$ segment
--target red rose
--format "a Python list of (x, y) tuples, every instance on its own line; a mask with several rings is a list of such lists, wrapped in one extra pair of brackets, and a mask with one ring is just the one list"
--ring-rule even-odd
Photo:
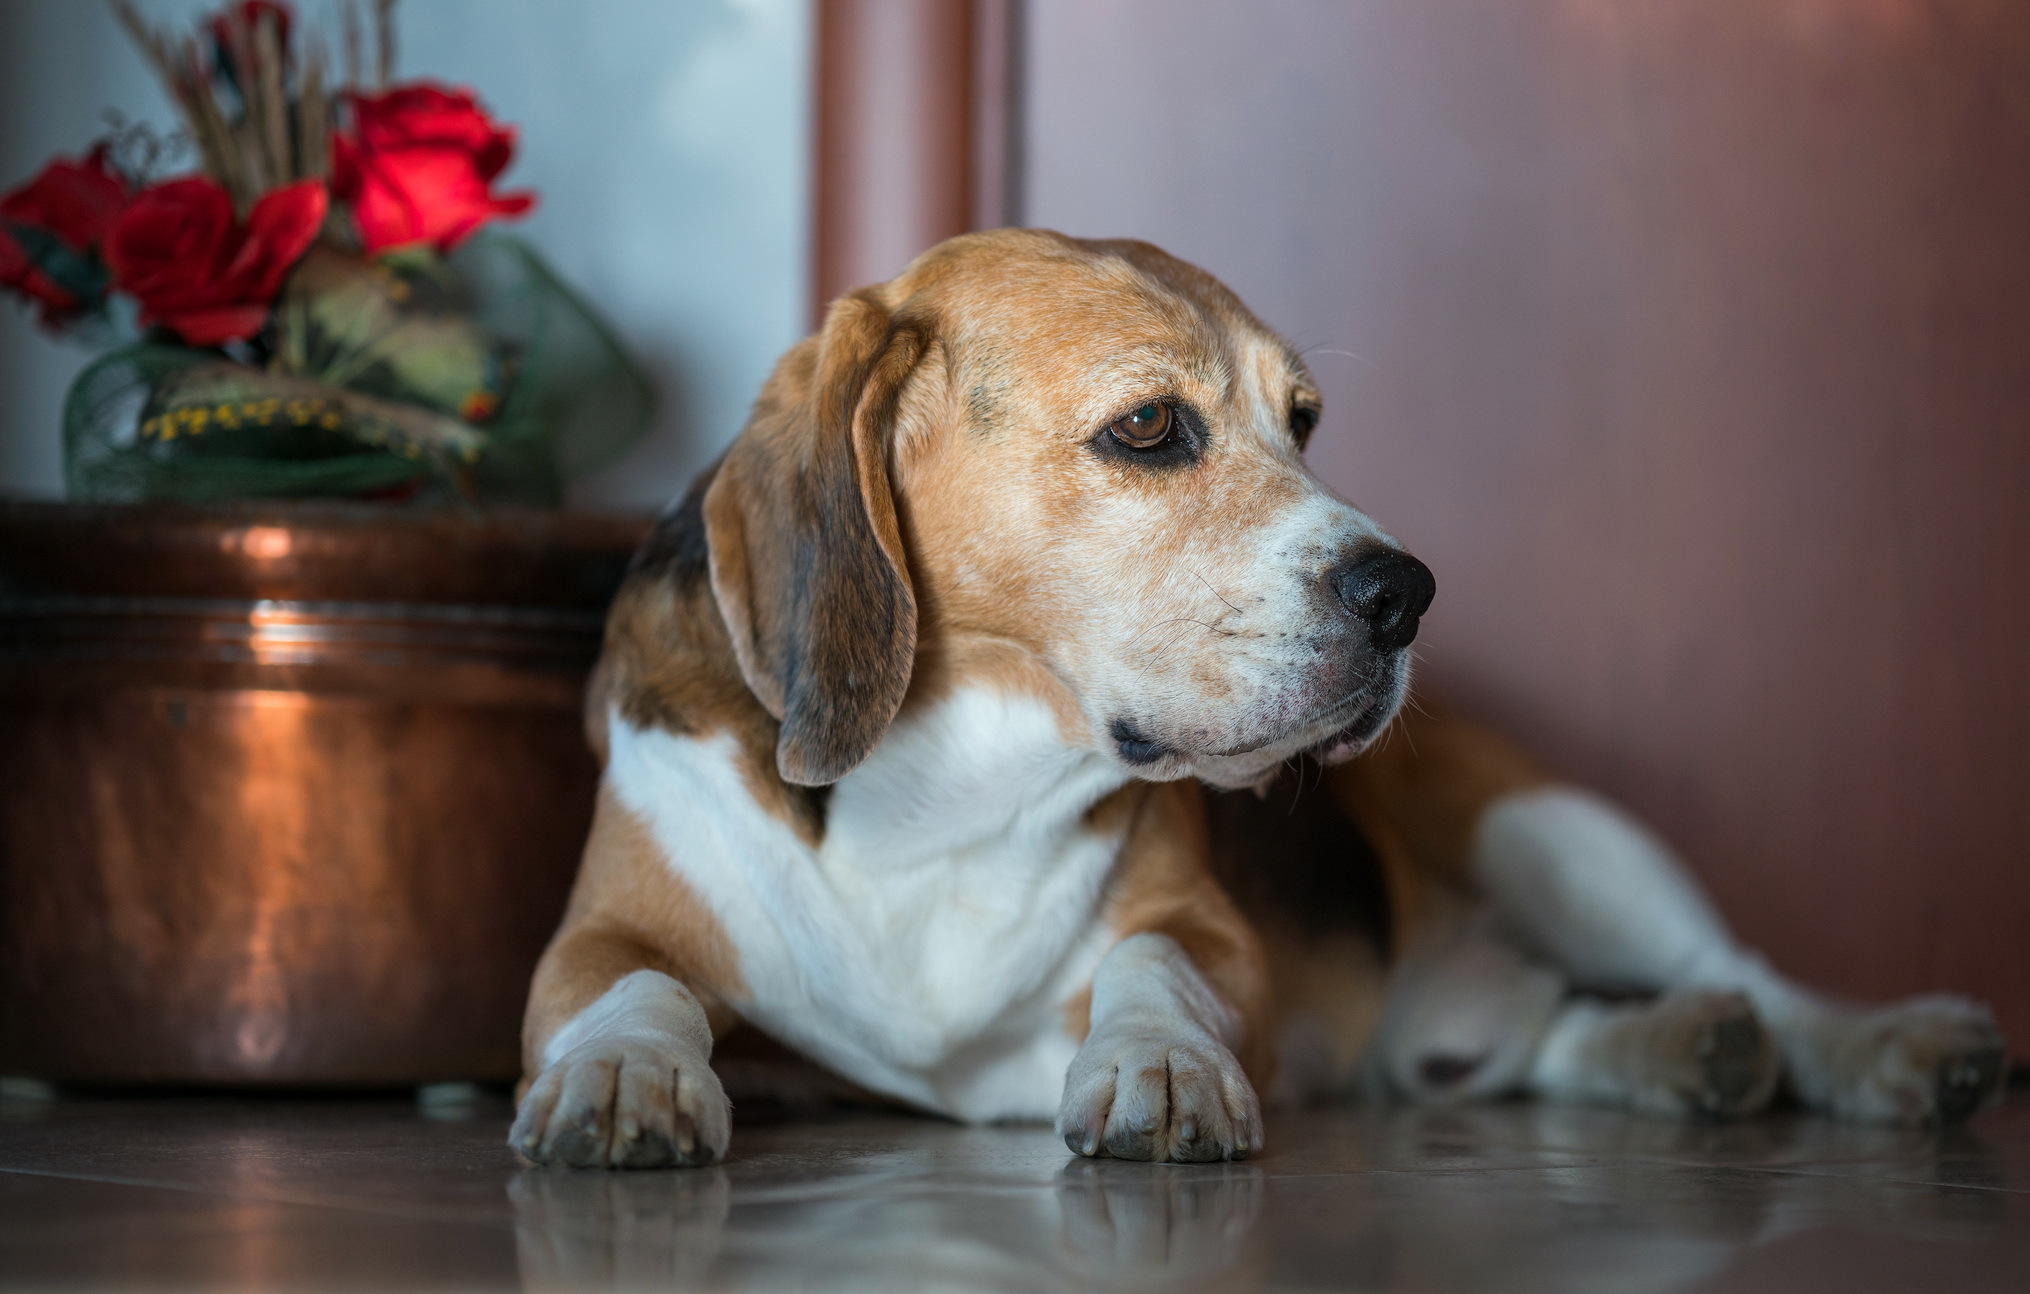
[(482, 111), (471, 93), (417, 82), (375, 96), (351, 96), (354, 134), (333, 137), (332, 192), (340, 200), (350, 204), (365, 249), (370, 255), (400, 245), (425, 241), (447, 251), (492, 218), (523, 215), (535, 205), (533, 193), (493, 194), (489, 186), (512, 159), (515, 130), (498, 125)]
[(0, 219), (47, 230), (80, 253), (96, 249), (113, 226), (128, 200), (125, 182), (108, 167), (103, 144), (81, 161), (56, 158), (30, 182), (0, 198)]
[(105, 273), (97, 258), (99, 246), (127, 203), (127, 184), (108, 167), (103, 145), (81, 161), (57, 158), (30, 182), (0, 198), (0, 286), (11, 288), (39, 303), (46, 323), (57, 324), (66, 316), (95, 307), (105, 288)]
[(286, 273), (315, 240), (328, 206), (322, 183), (308, 179), (270, 191), (254, 204), (244, 225), (236, 221), (229, 194), (211, 180), (194, 177), (165, 182), (141, 193), (126, 210), (106, 241), (105, 255), (118, 286), (140, 300), (143, 322), (164, 324), (192, 345), (208, 346), (252, 335), (262, 327)]

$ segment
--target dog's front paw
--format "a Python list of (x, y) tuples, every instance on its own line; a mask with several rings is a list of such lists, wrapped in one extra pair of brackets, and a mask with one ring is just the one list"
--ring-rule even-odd
[(1979, 1003), (1942, 995), (1914, 998), (1882, 1007), (1860, 1009), (1833, 1007), (1783, 1039), (1793, 1084), (1807, 1105), (1839, 1117), (1879, 1123), (1948, 1123), (1962, 1120), (1995, 1098), (2001, 1089), (2006, 1063), (2006, 1043), (1990, 1011)]
[(654, 1041), (626, 1038), (589, 1040), (546, 1068), (526, 1093), (509, 1137), (511, 1145), (532, 1162), (606, 1168), (650, 1168), (709, 1164), (723, 1158), (730, 1138), (730, 1103), (706, 1059)]
[(1232, 1053), (1209, 1035), (1183, 1038), (1152, 1033), (1097, 1031), (1089, 1036), (1070, 1066), (1057, 1129), (1073, 1152), (1091, 1157), (1103, 1153), (1121, 1159), (1192, 1162), (1242, 1159), (1264, 1145), (1258, 1096)]

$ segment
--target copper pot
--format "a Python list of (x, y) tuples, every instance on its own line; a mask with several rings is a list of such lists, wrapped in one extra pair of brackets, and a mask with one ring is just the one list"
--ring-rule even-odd
[(513, 1076), (520, 1010), (534, 961), (558, 921), (587, 828), (597, 773), (582, 734), (580, 694), (599, 645), (604, 608), (646, 526), (637, 521), (523, 511), (473, 518), (344, 505), (250, 504), (210, 509), (0, 504), (0, 1073), (92, 1083), (374, 1085)]

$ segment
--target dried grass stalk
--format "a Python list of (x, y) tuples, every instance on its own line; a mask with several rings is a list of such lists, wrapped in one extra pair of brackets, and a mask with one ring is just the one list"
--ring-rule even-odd
[[(148, 24), (129, 0), (110, 0), (114, 12), (170, 94), (197, 148), (204, 171), (229, 191), (242, 215), (266, 191), (302, 178), (322, 177), (328, 169), (328, 137), (332, 124), (331, 98), (321, 54), (304, 57), (292, 103), (288, 58), (279, 21), (265, 10), (251, 16), (237, 5), (226, 9), (217, 28), (237, 91), (237, 104), (222, 103), (205, 45), (190, 37), (172, 37)], [(356, 15), (348, 4), (348, 45), (357, 46)], [(392, 57), (392, 35), (382, 34), (383, 57)], [(386, 19), (389, 0), (378, 0), (377, 19)], [(227, 115), (233, 105), (238, 109), (236, 120)]]
[(284, 55), (276, 20), (272, 12), (262, 11), (251, 34), (251, 44), (254, 57), (251, 69), (243, 73), (242, 80), (258, 84), (258, 109), (250, 102), (248, 117), (258, 123), (263, 140), (271, 183), (280, 185), (301, 178), (291, 143), (290, 106), (286, 93)]
[(250, 174), (244, 150), (238, 145), (234, 132), (211, 92), (207, 70), (195, 41), (185, 39), (176, 53), (178, 69), (172, 73), (171, 91), (183, 109), (194, 138), (198, 140), (206, 171), (232, 194), (236, 205), (243, 213), (263, 190), (256, 176)]
[[(222, 16), (228, 56), (235, 71), (242, 111), (240, 118), (232, 127), (232, 136), (247, 189), (249, 201), (281, 182), (266, 149), (260, 122), (261, 98), (260, 78), (254, 68), (253, 42), (240, 10), (229, 8)], [(209, 84), (200, 77), (198, 90), (210, 97)]]
[(200, 157), (203, 169), (228, 188), (239, 201), (242, 191), (229, 132), (199, 77), (195, 84), (184, 70), (194, 65), (197, 57), (189, 41), (176, 42), (148, 24), (128, 0), (111, 0), (115, 15), (168, 90)]
[(326, 92), (322, 50), (312, 46), (306, 50), (301, 68), (297, 107), (297, 169), (299, 178), (324, 178), (329, 170), (328, 141), (331, 125), (331, 116)]
[(344, 48), (344, 58), (343, 71), (345, 88), (352, 89), (362, 86), (364, 72), (362, 51), (360, 17), (357, 0), (343, 0), (341, 8)]
[(392, 79), (396, 59), (395, 26), (393, 12), (397, 0), (375, 0), (375, 23), (377, 54), (376, 88), (385, 88)]

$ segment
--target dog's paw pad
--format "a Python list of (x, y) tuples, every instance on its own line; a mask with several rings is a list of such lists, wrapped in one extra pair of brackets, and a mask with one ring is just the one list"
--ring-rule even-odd
[(1771, 1101), (1780, 1075), (1780, 1058), (1773, 1040), (1746, 998), (1737, 993), (1700, 991), (1675, 994), (1658, 1000), (1630, 1023), (1631, 1039), (1638, 1050), (1633, 1066), (1632, 1103), (1638, 1109), (1674, 1117), (1733, 1119), (1757, 1112)]
[(2006, 1047), (1999, 1038), (1991, 1043), (1981, 1043), (1945, 1057), (1937, 1067), (1935, 1089), (1935, 1118), (1942, 1123), (1954, 1123), (1964, 1120), (1983, 1107), (2002, 1086), (2006, 1064)]
[(1701, 1115), (1717, 1118), (1730, 1118), (1757, 1111), (1770, 1101), (1778, 1075), (1780, 1064), (1774, 1043), (1745, 999), (1734, 1006), (1719, 1005), (1698, 1032), (1693, 1046), (1700, 1080), (1691, 1095), (1691, 1103)]

